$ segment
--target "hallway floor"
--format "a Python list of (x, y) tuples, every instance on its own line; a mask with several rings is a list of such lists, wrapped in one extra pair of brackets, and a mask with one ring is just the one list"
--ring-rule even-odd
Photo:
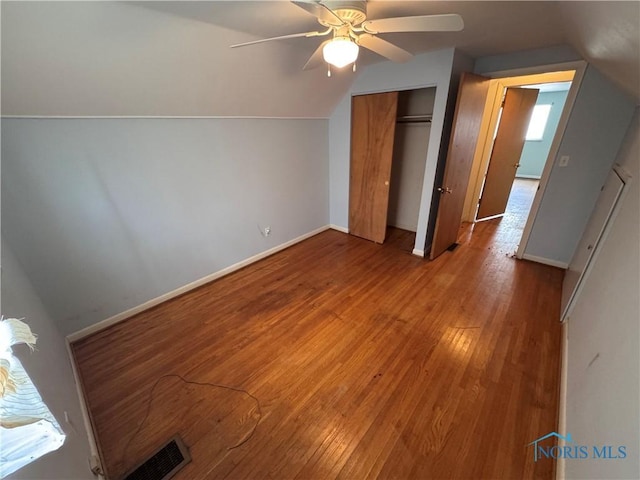
[(539, 184), (539, 180), (531, 179), (516, 178), (513, 184), (504, 216), (478, 222), (481, 223), (488, 223), (496, 225), (497, 229), (496, 247), (509, 254), (514, 254), (517, 249), (522, 236), (527, 219)]

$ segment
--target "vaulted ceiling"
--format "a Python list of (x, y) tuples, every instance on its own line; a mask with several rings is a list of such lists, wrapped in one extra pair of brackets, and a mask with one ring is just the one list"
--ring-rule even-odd
[[(356, 76), (349, 69), (327, 78), (324, 68), (304, 72), (301, 68), (322, 40), (317, 38), (298, 38), (233, 49), (229, 45), (266, 37), (318, 29), (315, 18), (287, 1), (105, 2), (2, 2), (2, 114), (7, 115), (103, 115), (327, 117), (345, 93)], [(462, 32), (386, 34), (384, 38), (415, 54), (454, 46), (474, 58), (565, 44), (572, 47), (622, 89), (640, 100), (640, 2), (426, 1), (368, 1), (368, 18), (445, 13), (460, 13), (466, 25)], [(369, 64), (387, 60), (366, 51), (359, 60), (360, 71)]]

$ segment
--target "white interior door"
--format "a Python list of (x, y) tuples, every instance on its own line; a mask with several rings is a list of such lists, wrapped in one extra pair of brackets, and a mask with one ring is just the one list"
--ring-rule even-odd
[(614, 218), (619, 200), (626, 185), (624, 175), (620, 175), (614, 167), (610, 173), (602, 189), (589, 221), (567, 270), (563, 281), (561, 307), (562, 314), (561, 318), (564, 322), (570, 314), (573, 305), (580, 292), (581, 286), (589, 272), (589, 268), (596, 257), (600, 246), (608, 229)]

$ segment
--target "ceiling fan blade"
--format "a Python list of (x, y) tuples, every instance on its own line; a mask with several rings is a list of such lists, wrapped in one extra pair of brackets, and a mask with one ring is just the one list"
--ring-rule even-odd
[(307, 32), (291, 34), (274, 37), (263, 39), (232, 45), (231, 44), (231, 48), (241, 47), (251, 45), (272, 41), (302, 37), (313, 37), (326, 35), (330, 33), (331, 29), (326, 30), (328, 31), (320, 32)]
[(413, 55), (405, 50), (387, 41), (373, 35), (365, 33), (358, 37), (357, 43), (363, 47), (368, 49), (395, 62), (403, 63), (411, 59)]
[(461, 31), (464, 27), (464, 23), (462, 17), (457, 14), (442, 14), (440, 15), (430, 15), (390, 18), (374, 20), (370, 20), (363, 22), (362, 26), (367, 33), (417, 32), (448, 31)]
[(333, 11), (324, 5), (313, 1), (292, 1), (290, 2), (303, 9), (328, 25), (337, 26), (342, 26), (344, 23)]
[(309, 70), (314, 69), (320, 66), (324, 63), (323, 50), (326, 43), (331, 40), (327, 40), (322, 42), (319, 46), (314, 52), (305, 65), (304, 64), (303, 70)]

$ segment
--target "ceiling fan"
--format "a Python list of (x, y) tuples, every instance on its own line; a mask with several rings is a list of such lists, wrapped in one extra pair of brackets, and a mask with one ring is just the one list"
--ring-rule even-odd
[(358, 57), (359, 47), (363, 47), (395, 62), (406, 62), (412, 57), (411, 53), (377, 36), (381, 33), (412, 32), (461, 31), (464, 26), (462, 18), (456, 14), (425, 15), (367, 20), (367, 1), (309, 1), (290, 2), (316, 17), (325, 30), (290, 34), (242, 43), (230, 46), (233, 48), (253, 45), (265, 42), (302, 37), (319, 37), (331, 35), (331, 37), (320, 44), (304, 66), (304, 71), (318, 67), (325, 61), (329, 67), (327, 75), (331, 76), (331, 65), (339, 69), (352, 64), (355, 72), (355, 63)]

